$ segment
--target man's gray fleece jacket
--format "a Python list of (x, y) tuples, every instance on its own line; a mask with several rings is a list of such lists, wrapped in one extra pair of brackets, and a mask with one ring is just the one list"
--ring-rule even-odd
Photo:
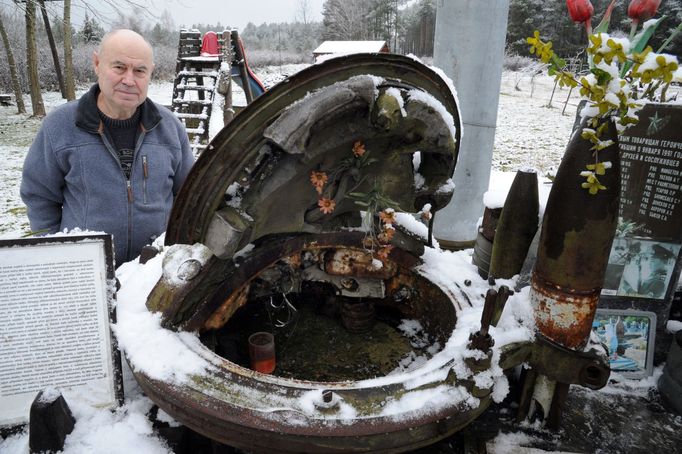
[(59, 107), (46, 117), (25, 159), (20, 192), (28, 211), (31, 229), (37, 231), (47, 229), (50, 233), (77, 228), (114, 234), (115, 258), (118, 265), (139, 255), (141, 248), (165, 231), (173, 201), (194, 162), (186, 131), (178, 119), (168, 110), (147, 99), (141, 108), (141, 129), (136, 144), (130, 180), (123, 173), (114, 146), (106, 137), (96, 104), (99, 88), (96, 84), (78, 100)]

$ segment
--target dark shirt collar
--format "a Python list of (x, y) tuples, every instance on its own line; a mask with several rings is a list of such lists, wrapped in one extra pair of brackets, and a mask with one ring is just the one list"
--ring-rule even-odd
[[(93, 133), (97, 133), (100, 129), (101, 121), (97, 104), (97, 98), (100, 91), (98, 84), (94, 84), (87, 93), (84, 94), (78, 101), (78, 105), (76, 119), (76, 125), (81, 128)], [(138, 109), (140, 113), (140, 124), (143, 129), (148, 131), (157, 126), (161, 119), (161, 116), (157, 108), (152, 101), (146, 98)]]

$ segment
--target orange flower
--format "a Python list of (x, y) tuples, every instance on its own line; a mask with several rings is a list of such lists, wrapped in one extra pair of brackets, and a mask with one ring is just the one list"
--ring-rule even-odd
[(328, 214), (333, 212), (335, 208), (335, 201), (331, 199), (322, 197), (318, 201), (318, 205), (320, 209), (324, 214)]
[(364, 144), (360, 141), (358, 139), (353, 145), (353, 154), (357, 157), (362, 157), (365, 153), (366, 152)]
[(312, 171), (310, 176), (310, 180), (313, 185), (318, 193), (321, 194), (324, 186), (328, 180), (328, 177), (326, 173), (321, 171)]
[(377, 237), (380, 243), (385, 244), (390, 243), (395, 233), (395, 229), (393, 227), (385, 226), (383, 230), (379, 233)]
[(393, 248), (393, 246), (391, 245), (385, 245), (377, 251), (376, 255), (378, 259), (385, 260), (389, 257), (388, 256)]
[(394, 224), (396, 220), (395, 213), (394, 209), (389, 208), (387, 208), (382, 211), (379, 214), (380, 219), (382, 223), (387, 224)]

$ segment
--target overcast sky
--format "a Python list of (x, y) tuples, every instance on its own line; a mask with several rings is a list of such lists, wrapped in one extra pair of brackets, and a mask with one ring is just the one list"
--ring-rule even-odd
[[(183, 25), (188, 27), (195, 23), (214, 24), (220, 22), (222, 26), (244, 29), (248, 22), (256, 24), (278, 22), (293, 22), (301, 19), (301, 5), (307, 1), (308, 7), (309, 21), (322, 21), (321, 11), (324, 0), (168, 0), (133, 0), (137, 3), (146, 4), (151, 11), (156, 11), (159, 15), (164, 9), (169, 11), (178, 27)], [(114, 3), (121, 6), (126, 2), (113, 0), (103, 0), (85, 1), (73, 1), (73, 24), (81, 25), (84, 12), (83, 4), (87, 3), (94, 10), (105, 17), (115, 17), (106, 3)], [(110, 28), (105, 25), (105, 29)]]

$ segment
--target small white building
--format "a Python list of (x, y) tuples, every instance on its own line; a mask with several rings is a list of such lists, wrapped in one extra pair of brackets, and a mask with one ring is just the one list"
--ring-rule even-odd
[(386, 41), (325, 41), (313, 51), (313, 57), (316, 62), (323, 56), (352, 54), (357, 53), (387, 53), (390, 51)]

